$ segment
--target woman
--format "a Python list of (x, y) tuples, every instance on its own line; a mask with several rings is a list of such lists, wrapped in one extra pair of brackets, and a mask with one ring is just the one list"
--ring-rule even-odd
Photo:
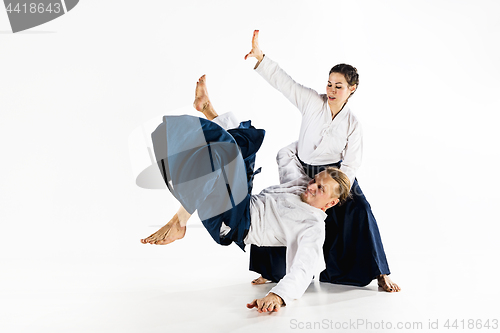
[[(390, 273), (376, 221), (370, 207), (354, 176), (361, 163), (362, 147), (362, 135), (360, 125), (346, 104), (349, 98), (355, 91), (359, 83), (359, 79), (356, 69), (349, 65), (341, 64), (331, 68), (325, 94), (320, 94), (295, 82), (273, 61), (264, 55), (258, 44), (258, 30), (254, 30), (252, 49), (244, 58), (255, 57), (258, 61), (254, 69), (274, 87), (285, 95), (289, 101), (297, 107), (302, 114), (300, 133), (298, 142), (283, 148), (278, 154), (277, 160), (280, 168), (280, 174), (292, 172), (297, 172), (297, 166), (301, 166), (304, 172), (311, 178), (327, 166), (336, 165), (351, 179), (351, 199), (342, 205), (328, 210), (326, 221), (326, 238), (323, 248), (326, 268), (320, 275), (320, 281), (359, 286), (365, 286), (376, 278), (380, 287), (389, 292), (397, 292), (401, 289), (388, 277)], [(253, 284), (264, 284), (267, 280), (278, 281), (284, 274), (285, 248), (260, 248), (253, 246), (251, 250), (250, 269), (262, 274)]]

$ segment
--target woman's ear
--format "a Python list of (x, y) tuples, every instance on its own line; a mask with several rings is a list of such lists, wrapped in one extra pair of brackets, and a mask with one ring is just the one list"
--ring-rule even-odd
[(351, 94), (354, 93), (357, 88), (357, 84), (355, 84), (349, 87), (349, 88), (351, 92)]

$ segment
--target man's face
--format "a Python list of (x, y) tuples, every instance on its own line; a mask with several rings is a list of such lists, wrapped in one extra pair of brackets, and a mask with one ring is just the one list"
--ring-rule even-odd
[(310, 181), (305, 191), (301, 195), (301, 200), (306, 203), (310, 204), (312, 206), (323, 210), (324, 211), (338, 203), (338, 198), (332, 195), (335, 193), (336, 188), (340, 185), (328, 175), (326, 171), (322, 171), (315, 176), (315, 178)]

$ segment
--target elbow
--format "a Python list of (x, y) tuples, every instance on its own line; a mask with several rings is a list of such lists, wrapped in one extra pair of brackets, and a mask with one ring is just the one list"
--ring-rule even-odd
[(290, 149), (287, 147), (283, 147), (285, 148), (280, 149), (277, 154), (276, 157), (276, 161), (279, 165), (280, 163), (280, 161), (284, 159), (288, 159), (293, 156), (294, 152)]
[(278, 151), (276, 158), (276, 160), (278, 163), (279, 165), (279, 161), (285, 159), (289, 159), (293, 157), (296, 154), (297, 150), (297, 142), (293, 142), (293, 143), (282, 148)]

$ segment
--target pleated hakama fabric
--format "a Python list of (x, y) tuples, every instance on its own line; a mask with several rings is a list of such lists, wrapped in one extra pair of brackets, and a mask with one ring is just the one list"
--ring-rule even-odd
[[(343, 204), (334, 206), (326, 211), (327, 217), (325, 221), (326, 235), (323, 250), (326, 268), (320, 273), (320, 281), (332, 283), (359, 286), (365, 286), (380, 274), (390, 274), (389, 268), (377, 223), (370, 206), (358, 183), (356, 178), (350, 190), (351, 197)], [(286, 253), (286, 247), (273, 248), (269, 247), (259, 247), (252, 245), (250, 255), (250, 270), (260, 273), (266, 279), (277, 282), (285, 275), (286, 269), (285, 263)], [(340, 168), (341, 162), (322, 166), (312, 166), (300, 161), (306, 174), (311, 178), (323, 170), (328, 166)]]
[[(260, 170), (254, 171), (255, 158), (264, 138), (265, 130), (253, 128), (250, 121), (242, 122), (238, 128), (226, 131), (216, 123), (197, 117), (185, 115), (181, 116), (165, 116), (162, 122), (152, 134), (153, 145), (157, 163), (168, 188), (175, 197), (190, 214), (197, 211), (201, 221), (214, 240), (221, 245), (230, 245), (233, 241), (244, 250), (244, 240), (250, 225), (250, 214), (249, 207), (253, 178)], [(223, 223), (230, 228), (230, 232), (221, 237), (220, 232)]]

